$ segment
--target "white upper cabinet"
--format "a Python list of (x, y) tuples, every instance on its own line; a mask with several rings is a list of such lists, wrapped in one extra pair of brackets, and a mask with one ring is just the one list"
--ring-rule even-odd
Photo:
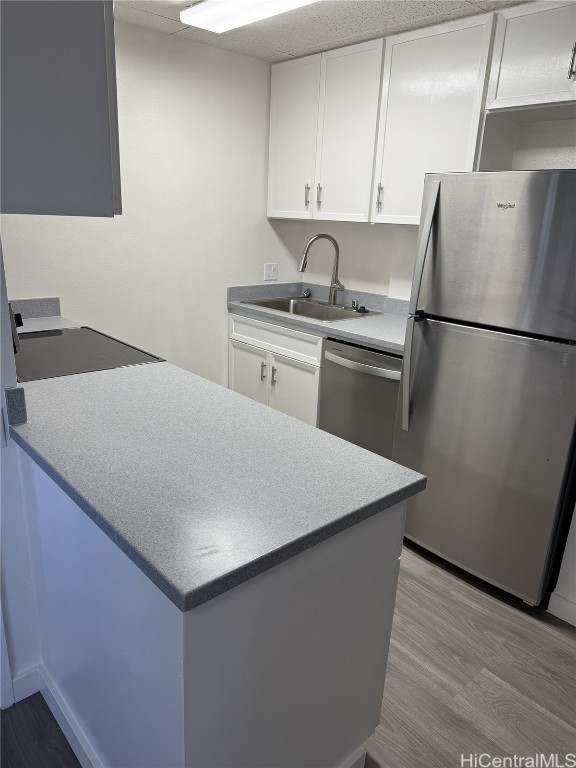
[(43, 0), (29, 0), (25, 2), (1, 2), (1, 208), (3, 213), (96, 216), (112, 216), (121, 212), (114, 44), (114, 27), (112, 1), (86, 0), (82, 2), (47, 2)]
[(381, 73), (383, 40), (376, 40), (322, 54), (319, 123), (316, 159), (314, 214), (315, 219), (366, 222), (369, 218), (371, 183), (373, 168)]
[(272, 66), (270, 144), (268, 190), (268, 216), (284, 218), (307, 218), (349, 221), (368, 221), (369, 214), (382, 60), (383, 40), (376, 40)]
[(274, 65), (272, 69), (270, 121), (270, 142), (268, 184), (268, 216), (284, 218), (312, 218), (312, 197), (318, 116), (321, 58), (320, 54)]
[(545, 104), (576, 99), (574, 54), (576, 50), (576, 3), (543, 3), (510, 8), (499, 13), (494, 46), (493, 62), (486, 105), (488, 109), (509, 108), (540, 104)]
[(425, 173), (471, 171), (474, 167), (488, 64), (493, 17), (489, 14), (418, 30), (386, 39), (383, 80), (371, 215), (372, 222), (407, 224), (419, 224)]

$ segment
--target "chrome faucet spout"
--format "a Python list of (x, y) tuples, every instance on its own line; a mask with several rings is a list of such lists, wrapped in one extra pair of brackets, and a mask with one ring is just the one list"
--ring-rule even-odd
[(308, 255), (311, 245), (316, 241), (320, 239), (327, 239), (333, 244), (335, 253), (330, 287), (329, 290), (329, 304), (332, 305), (335, 303), (336, 294), (337, 290), (345, 288), (338, 278), (339, 260), (339, 246), (335, 238), (327, 234), (317, 234), (310, 239), (306, 245), (303, 254), (301, 262), (298, 268), (299, 272), (305, 272), (307, 265)]

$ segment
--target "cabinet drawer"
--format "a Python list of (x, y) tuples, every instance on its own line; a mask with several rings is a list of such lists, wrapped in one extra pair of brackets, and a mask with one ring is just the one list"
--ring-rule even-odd
[(246, 317), (230, 314), (229, 338), (251, 345), (306, 363), (319, 367), (321, 359), (322, 338), (284, 327)]

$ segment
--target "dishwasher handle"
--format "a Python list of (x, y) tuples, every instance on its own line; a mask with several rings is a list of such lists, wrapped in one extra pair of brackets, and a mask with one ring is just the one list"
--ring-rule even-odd
[(352, 370), (387, 379), (400, 380), (401, 372), (396, 370), (370, 365), (345, 358), (328, 351), (325, 351), (325, 358), (329, 361)]

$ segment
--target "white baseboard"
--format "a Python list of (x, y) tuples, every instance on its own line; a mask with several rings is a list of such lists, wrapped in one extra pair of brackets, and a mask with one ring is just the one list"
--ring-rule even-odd
[(548, 607), (548, 612), (574, 626), (576, 626), (576, 602), (572, 599), (556, 591), (551, 595)]
[(83, 768), (105, 768), (104, 764), (99, 757), (75, 716), (65, 700), (57, 686), (43, 665), (39, 665), (37, 672), (41, 682), (41, 692), (48, 706), (80, 763)]
[(43, 685), (42, 679), (40, 676), (38, 665), (27, 669), (12, 680), (12, 684), (14, 697), (14, 701), (18, 702), (40, 691)]
[(80, 763), (83, 768), (104, 768), (104, 764), (99, 758), (96, 752), (49, 674), (42, 664), (30, 668), (13, 679), (12, 684), (16, 703), (38, 692), (42, 693), (43, 697)]
[[(105, 768), (105, 764), (100, 758), (57, 686), (44, 666), (40, 665), (30, 668), (13, 680), (13, 685), (15, 701), (19, 701), (37, 692), (41, 693), (77, 758), (83, 768)], [(363, 747), (359, 747), (336, 768), (364, 768), (366, 753)]]

